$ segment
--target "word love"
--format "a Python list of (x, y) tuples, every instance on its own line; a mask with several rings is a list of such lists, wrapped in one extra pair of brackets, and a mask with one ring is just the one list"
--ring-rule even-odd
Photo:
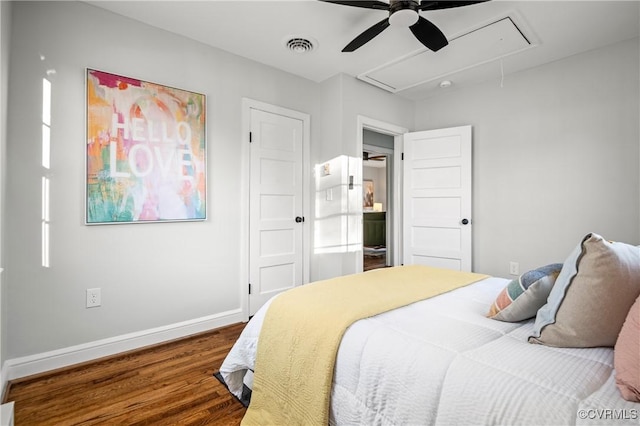
[[(192, 181), (194, 176), (184, 172), (193, 169), (192, 153), (190, 143), (192, 133), (189, 124), (185, 122), (177, 122), (172, 133), (175, 139), (170, 135), (167, 123), (162, 121), (157, 127), (155, 121), (135, 118), (120, 123), (118, 114), (113, 113), (111, 135), (117, 135), (119, 130), (123, 130), (123, 139), (138, 142), (129, 149), (128, 156), (128, 170), (118, 170), (117, 155), (117, 142), (110, 141), (110, 176), (114, 178), (128, 178), (132, 174), (137, 177), (144, 177), (154, 172), (155, 168), (158, 167), (162, 177), (166, 177), (173, 173), (177, 173), (182, 179)], [(173, 144), (174, 149), (165, 149)]]

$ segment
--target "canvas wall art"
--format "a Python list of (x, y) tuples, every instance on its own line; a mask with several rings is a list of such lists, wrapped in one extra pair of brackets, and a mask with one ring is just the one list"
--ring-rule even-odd
[(363, 207), (365, 210), (373, 208), (374, 204), (374, 181), (365, 179), (363, 182)]
[(86, 224), (133, 223), (169, 221), (193, 221), (206, 219), (206, 100), (205, 95), (87, 68), (86, 90), (87, 94), (86, 199)]

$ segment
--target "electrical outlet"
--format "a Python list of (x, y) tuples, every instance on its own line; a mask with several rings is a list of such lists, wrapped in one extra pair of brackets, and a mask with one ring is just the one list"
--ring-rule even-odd
[(510, 274), (513, 275), (519, 275), (519, 264), (520, 263), (511, 261), (510, 264)]
[(88, 308), (101, 306), (101, 289), (99, 288), (94, 288), (90, 289), (86, 289), (86, 307)]

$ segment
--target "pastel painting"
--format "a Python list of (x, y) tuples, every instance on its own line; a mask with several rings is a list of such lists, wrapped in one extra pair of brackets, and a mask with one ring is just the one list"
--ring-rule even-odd
[(87, 69), (87, 99), (86, 224), (92, 224), (206, 220), (206, 130), (205, 95), (95, 70)]

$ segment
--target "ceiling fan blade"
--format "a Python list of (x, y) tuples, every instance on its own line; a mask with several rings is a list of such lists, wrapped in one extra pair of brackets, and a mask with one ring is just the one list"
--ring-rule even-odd
[(354, 0), (350, 1), (346, 0), (347, 1), (341, 0), (320, 0), (325, 2), (343, 5), (363, 8), (383, 10), (388, 11), (389, 9), (389, 4), (381, 1), (364, 1)]
[(366, 30), (349, 43), (345, 48), (343, 48), (342, 52), (352, 52), (354, 51), (375, 37), (379, 34), (390, 25), (387, 17), (381, 21), (375, 24)]
[(418, 40), (429, 49), (435, 52), (448, 45), (448, 41), (444, 34), (431, 22), (420, 16), (417, 23), (410, 27), (411, 31)]
[(418, 8), (420, 10), (435, 10), (451, 8), (461, 7), (489, 1), (489, 0), (463, 1), (427, 1), (423, 0)]

